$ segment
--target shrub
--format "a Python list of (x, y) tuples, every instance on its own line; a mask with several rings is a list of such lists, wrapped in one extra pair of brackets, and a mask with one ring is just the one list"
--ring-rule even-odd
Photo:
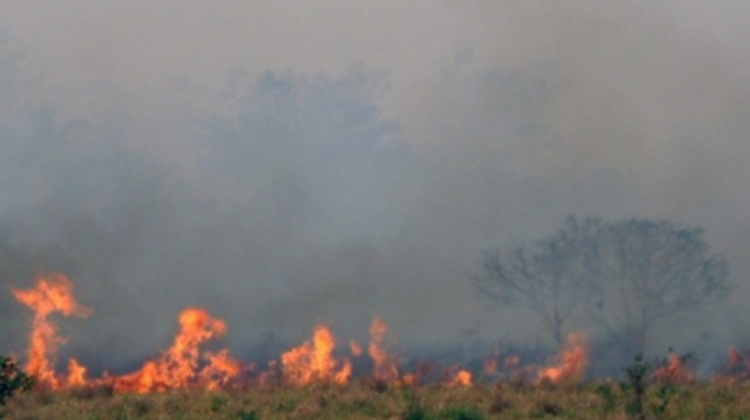
[(33, 378), (18, 368), (14, 360), (5, 356), (0, 356), (0, 406), (5, 405), (6, 400), (13, 396), (15, 393), (27, 391), (32, 388), (34, 383)]

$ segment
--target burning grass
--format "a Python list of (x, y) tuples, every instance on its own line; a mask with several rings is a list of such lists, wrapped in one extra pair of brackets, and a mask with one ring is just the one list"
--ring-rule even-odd
[[(649, 363), (640, 358), (627, 369), (624, 383), (605, 380), (584, 381), (584, 373), (590, 358), (583, 334), (572, 334), (545, 366), (524, 364), (519, 355), (502, 355), (495, 351), (475, 371), (457, 364), (441, 367), (431, 363), (418, 364), (410, 370), (384, 346), (388, 325), (383, 319), (375, 318), (370, 326), (370, 339), (366, 347), (352, 341), (341, 343), (326, 324), (314, 326), (311, 338), (286, 351), (261, 370), (234, 358), (227, 349), (206, 352), (202, 346), (227, 334), (228, 324), (199, 308), (187, 308), (178, 315), (179, 328), (171, 346), (133, 372), (121, 375), (104, 374), (92, 378), (83, 362), (70, 358), (65, 374), (55, 371), (57, 348), (66, 341), (48, 317), (55, 312), (65, 316), (89, 316), (93, 312), (74, 300), (72, 283), (63, 275), (40, 276), (34, 289), (12, 291), (17, 300), (34, 311), (25, 368), (36, 380), (36, 390), (13, 398), (4, 410), (3, 419), (142, 419), (151, 418), (210, 419), (367, 419), (371, 418), (416, 420), (443, 419), (514, 419), (555, 417), (585, 419), (664, 418), (750, 419), (750, 401), (744, 397), (750, 389), (747, 379), (748, 355), (732, 350), (725, 374), (700, 383), (685, 365), (686, 358), (671, 352), (662, 363)], [(370, 372), (356, 372), (354, 361), (369, 360)]]

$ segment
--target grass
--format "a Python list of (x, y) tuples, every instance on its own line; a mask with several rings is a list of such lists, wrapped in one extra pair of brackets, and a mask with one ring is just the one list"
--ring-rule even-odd
[(735, 384), (720, 380), (689, 385), (673, 385), (668, 388), (650, 383), (644, 401), (644, 410), (640, 413), (628, 412), (632, 396), (628, 387), (613, 381), (600, 380), (577, 385), (521, 385), (510, 382), (476, 385), (469, 388), (451, 388), (440, 386), (376, 388), (373, 384), (363, 381), (345, 387), (323, 384), (304, 387), (258, 386), (239, 391), (221, 391), (217, 392), (187, 391), (145, 395), (127, 394), (112, 394), (109, 390), (81, 389), (57, 393), (42, 390), (13, 397), (4, 409), (2, 418), (6, 420), (81, 420), (85, 419), (116, 420), (157, 419), (208, 420), (323, 419), (466, 420), (501, 419), (602, 419), (625, 420), (633, 418), (660, 419), (680, 419), (750, 420), (750, 384)]

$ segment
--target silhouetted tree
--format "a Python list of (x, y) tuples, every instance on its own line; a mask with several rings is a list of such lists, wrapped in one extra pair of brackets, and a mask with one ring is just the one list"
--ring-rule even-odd
[(597, 248), (593, 244), (600, 229), (600, 220), (591, 218), (579, 220), (570, 216), (561, 229), (554, 235), (537, 241), (530, 246), (520, 246), (510, 253), (504, 253), (498, 248), (486, 251), (483, 258), (481, 274), (474, 276), (475, 284), (481, 293), (502, 304), (530, 309), (538, 314), (546, 330), (550, 333), (557, 344), (563, 343), (565, 324), (576, 309), (580, 307), (590, 293), (593, 257), (592, 253)]
[(695, 310), (701, 306), (724, 297), (731, 286), (728, 280), (728, 264), (722, 256), (710, 254), (701, 228), (690, 228), (667, 221), (632, 219), (615, 222), (605, 222), (598, 218), (577, 218), (570, 216), (558, 232), (529, 246), (521, 246), (511, 253), (504, 254), (498, 249), (486, 251), (482, 263), (481, 274), (473, 276), (476, 287), (486, 296), (503, 304), (527, 308), (537, 313), (546, 329), (558, 344), (562, 341), (566, 324), (575, 311), (586, 311), (592, 320), (604, 330), (612, 341), (632, 351), (641, 351), (651, 328), (666, 317), (682, 312)]
[(710, 254), (708, 245), (703, 237), (704, 229), (693, 228), (663, 220), (629, 219), (606, 225), (600, 234), (592, 286), (596, 304), (587, 306), (592, 317), (607, 333), (611, 339), (632, 351), (643, 351), (648, 333), (659, 321), (678, 313), (692, 311), (726, 296), (732, 285), (728, 280), (729, 266), (724, 256)]

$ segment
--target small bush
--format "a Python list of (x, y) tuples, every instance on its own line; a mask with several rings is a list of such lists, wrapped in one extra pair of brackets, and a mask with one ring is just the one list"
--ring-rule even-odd
[(33, 378), (28, 375), (19, 368), (17, 366), (14, 360), (8, 357), (0, 356), (0, 406), (5, 405), (6, 401), (18, 392), (24, 392), (30, 390), (34, 384)]

